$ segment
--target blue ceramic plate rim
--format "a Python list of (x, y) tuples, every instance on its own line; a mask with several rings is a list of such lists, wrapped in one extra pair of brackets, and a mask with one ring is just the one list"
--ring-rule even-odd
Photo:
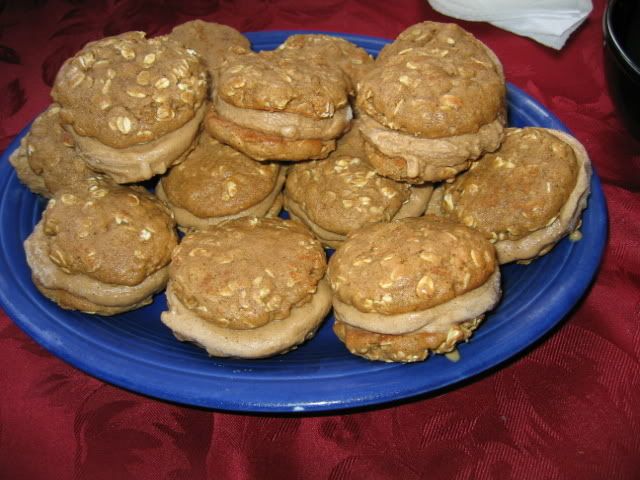
[[(505, 279), (513, 278), (513, 302), (507, 292), (494, 317), (490, 315), (469, 343), (460, 346), (462, 361), (453, 364), (440, 355), (422, 363), (407, 365), (368, 362), (348, 354), (330, 332), (331, 319), (324, 325), (316, 338), (291, 354), (258, 361), (207, 358), (199, 349), (174, 341), (157, 318), (149, 327), (116, 318), (108, 319), (62, 310), (38, 294), (31, 283), (22, 250), (16, 247), (37, 221), (44, 203), (20, 185), (7, 160), (28, 130), (28, 125), (14, 140), (2, 156), (0, 170), (0, 303), (17, 325), (51, 353), (89, 374), (129, 390), (162, 399), (190, 405), (233, 411), (281, 413), (338, 410), (386, 403), (442, 389), (475, 376), (499, 365), (533, 344), (557, 325), (581, 298), (596, 274), (605, 246), (607, 231), (607, 210), (599, 179), (594, 173), (589, 205), (583, 216), (583, 240), (574, 244), (564, 239), (553, 252), (526, 267), (513, 265), (504, 267)], [(508, 99), (511, 114), (521, 119), (522, 123), (569, 131), (555, 116), (517, 87), (508, 84)], [(342, 37), (374, 53), (390, 41), (381, 38), (359, 35), (300, 30), (253, 32), (247, 34), (256, 49), (273, 49), (293, 33), (325, 33)], [(544, 280), (544, 288), (530, 290), (526, 297), (520, 297), (535, 279), (526, 269), (535, 269), (554, 275)], [(510, 311), (518, 307), (517, 321), (506, 317), (496, 324), (501, 310)], [(165, 299), (157, 298), (153, 305), (136, 312), (139, 320)], [(141, 353), (135, 351), (140, 345), (148, 349)], [(90, 335), (84, 329), (95, 326)]]

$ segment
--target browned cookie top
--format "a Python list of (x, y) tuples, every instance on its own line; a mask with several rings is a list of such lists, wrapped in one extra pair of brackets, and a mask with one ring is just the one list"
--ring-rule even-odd
[(363, 49), (343, 38), (322, 34), (297, 34), (289, 37), (278, 49), (288, 50), (292, 53), (311, 61), (324, 65), (339, 67), (347, 76), (351, 83), (351, 91), (355, 94), (355, 86), (363, 76), (371, 67), (374, 59)]
[(58, 73), (51, 95), (62, 107), (61, 118), (64, 123), (71, 124), (78, 135), (93, 137), (111, 147), (120, 148), (151, 141), (177, 129), (193, 118), (195, 113), (205, 100), (208, 87), (206, 69), (193, 50), (186, 49), (176, 42), (165, 37), (146, 39), (144, 32), (130, 32), (89, 43), (73, 57), (66, 61)]
[(278, 218), (244, 218), (222, 223), (209, 230), (196, 232), (186, 236), (174, 253), (170, 273), (172, 287), (182, 303), (199, 316), (221, 326), (237, 329), (247, 329), (261, 326), (273, 320), (287, 318), (292, 308), (307, 303), (315, 292), (319, 281), (324, 275), (326, 268), (324, 250), (308, 229), (299, 223)]
[(197, 19), (176, 26), (168, 36), (170, 38), (176, 41), (186, 47), (194, 50), (202, 57), (209, 68), (214, 69), (218, 67), (222, 61), (224, 55), (229, 47), (235, 46), (250, 49), (250, 43), (248, 39), (238, 31), (229, 26)]
[(367, 226), (350, 234), (347, 240), (330, 259), (328, 275), (333, 290), (339, 300), (364, 312), (375, 312), (388, 315), (428, 309), (483, 285), (496, 269), (495, 249), (479, 232), (454, 222), (431, 216), (425, 216)]
[(348, 81), (340, 69), (336, 67), (332, 68), (311, 62), (303, 56), (292, 55), (285, 50), (258, 52), (240, 51), (226, 57), (220, 69), (216, 87), (218, 96), (236, 107), (274, 112), (278, 111), (294, 113), (313, 118), (331, 118), (335, 111), (347, 105)]
[(328, 159), (295, 164), (289, 170), (285, 189), (286, 196), (295, 202), (301, 207), (312, 222), (332, 232), (344, 234), (369, 223), (384, 221), (390, 221), (410, 195), (410, 186), (377, 175), (373, 168), (360, 158), (345, 156), (337, 157), (333, 155)]
[(86, 188), (86, 179), (98, 175), (88, 168), (83, 160), (76, 152), (72, 136), (61, 127), (59, 119), (60, 106), (53, 104), (35, 119), (29, 133), (26, 138), (26, 146), (29, 165), (34, 172), (42, 177), (47, 188), (52, 196), (58, 191), (64, 189)]
[(43, 226), (49, 247), (49, 258), (67, 273), (81, 273), (105, 283), (134, 286), (140, 283), (151, 274), (169, 263), (172, 250), (177, 244), (175, 224), (166, 207), (158, 200), (142, 188), (116, 186), (108, 182), (96, 180), (83, 190), (71, 192), (60, 192), (48, 205), (43, 215)]
[(364, 142), (359, 130), (360, 120), (355, 118), (351, 123), (350, 130), (336, 141), (336, 150), (330, 154), (330, 158), (333, 158), (341, 156), (348, 156), (360, 158), (366, 158)]
[(361, 81), (357, 97), (357, 105), (359, 110), (390, 129), (404, 131), (428, 138), (438, 138), (477, 132), (482, 126), (497, 120), (504, 110), (505, 100), (505, 87), (503, 79), (493, 63), (483, 51), (481, 45), (474, 50), (474, 57), (465, 49), (456, 47), (456, 41), (447, 48), (447, 41), (441, 42), (439, 36), (435, 36), (437, 47), (408, 47), (393, 55), (389, 55), (381, 62), (377, 62)]
[(498, 151), (484, 156), (471, 170), (460, 176), (452, 183), (445, 186), (441, 210), (447, 216), (479, 230), (488, 238), (515, 240), (546, 226), (555, 219), (576, 184), (578, 165), (573, 149), (559, 138), (540, 128), (515, 129), (507, 129), (504, 142)]
[(411, 26), (399, 34), (395, 41), (385, 46), (378, 56), (377, 61), (382, 62), (398, 54), (405, 54), (413, 49), (424, 48), (430, 50), (433, 55), (446, 56), (453, 54), (460, 58), (464, 57), (473, 58), (477, 61), (493, 64), (494, 60), (485, 45), (471, 34), (455, 23), (445, 23), (426, 21)]
[(280, 169), (278, 164), (257, 162), (232, 148), (222, 144), (205, 133), (202, 133), (196, 148), (189, 154), (184, 162), (172, 169), (167, 176), (162, 179), (163, 190), (172, 204), (184, 209), (201, 218), (224, 216), (244, 210), (264, 200), (274, 189)]

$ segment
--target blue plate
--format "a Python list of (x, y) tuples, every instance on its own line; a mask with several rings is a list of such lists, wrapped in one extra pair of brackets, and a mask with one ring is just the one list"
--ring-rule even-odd
[[(7, 160), (25, 133), (26, 128), (12, 143), (0, 161), (0, 302), (16, 323), (36, 341), (55, 355), (93, 376), (133, 391), (180, 403), (233, 411), (278, 412), (335, 410), (382, 403), (430, 392), (479, 374), (503, 362), (529, 346), (560, 322), (585, 292), (598, 268), (606, 239), (607, 213), (599, 179), (594, 174), (589, 205), (583, 216), (583, 239), (575, 243), (565, 239), (549, 254), (527, 266), (509, 265), (503, 268), (504, 296), (498, 308), (490, 315), (469, 342), (458, 347), (462, 359), (456, 364), (439, 355), (422, 363), (405, 365), (369, 362), (349, 354), (331, 331), (333, 319), (329, 318), (314, 339), (291, 353), (273, 358), (254, 361), (208, 358), (202, 349), (177, 341), (158, 318), (166, 306), (164, 295), (157, 296), (153, 304), (136, 311), (107, 318), (62, 310), (41, 295), (32, 284), (22, 245), (39, 219), (45, 202), (21, 185)], [(537, 126), (567, 130), (556, 117), (518, 88), (508, 85), (509, 121), (513, 126)], [(295, 31), (248, 33), (256, 49), (273, 49)], [(375, 54), (389, 41), (378, 38), (339, 34)]]

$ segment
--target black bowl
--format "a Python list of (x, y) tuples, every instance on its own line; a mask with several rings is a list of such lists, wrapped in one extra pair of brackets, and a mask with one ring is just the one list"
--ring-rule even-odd
[(640, 3), (636, 0), (610, 0), (608, 4), (603, 18), (605, 71), (611, 95), (628, 129), (636, 138), (640, 139)]

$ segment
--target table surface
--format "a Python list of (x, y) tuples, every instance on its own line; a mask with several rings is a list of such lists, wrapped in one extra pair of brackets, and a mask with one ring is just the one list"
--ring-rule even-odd
[[(560, 53), (483, 23), (459, 22), (492, 48), (504, 63), (507, 79), (543, 103), (559, 117), (585, 145), (602, 180), (610, 215), (609, 240), (601, 269), (592, 288), (561, 326), (507, 365), (457, 387), (397, 404), (335, 415), (301, 416), (240, 415), (181, 406), (140, 396), (94, 379), (62, 362), (37, 345), (0, 311), (0, 478), (22, 479), (261, 478), (402, 478), (495, 479), (528, 478), (633, 479), (640, 473), (640, 164), (640, 144), (625, 132), (607, 91), (603, 69), (601, 24), (604, 0), (595, 0), (593, 13)], [(407, 26), (425, 20), (448, 21), (422, 1), (368, 2), (360, 0), (307, 2), (288, 0), (219, 2), (173, 0), (160, 3), (130, 0), (87, 2), (0, 2), (0, 148), (4, 149), (19, 130), (48, 105), (50, 86), (61, 63), (88, 41), (129, 30), (143, 30), (152, 34), (167, 33), (174, 25), (195, 18), (225, 23), (243, 31), (282, 29), (312, 29), (345, 32), (393, 38)]]

